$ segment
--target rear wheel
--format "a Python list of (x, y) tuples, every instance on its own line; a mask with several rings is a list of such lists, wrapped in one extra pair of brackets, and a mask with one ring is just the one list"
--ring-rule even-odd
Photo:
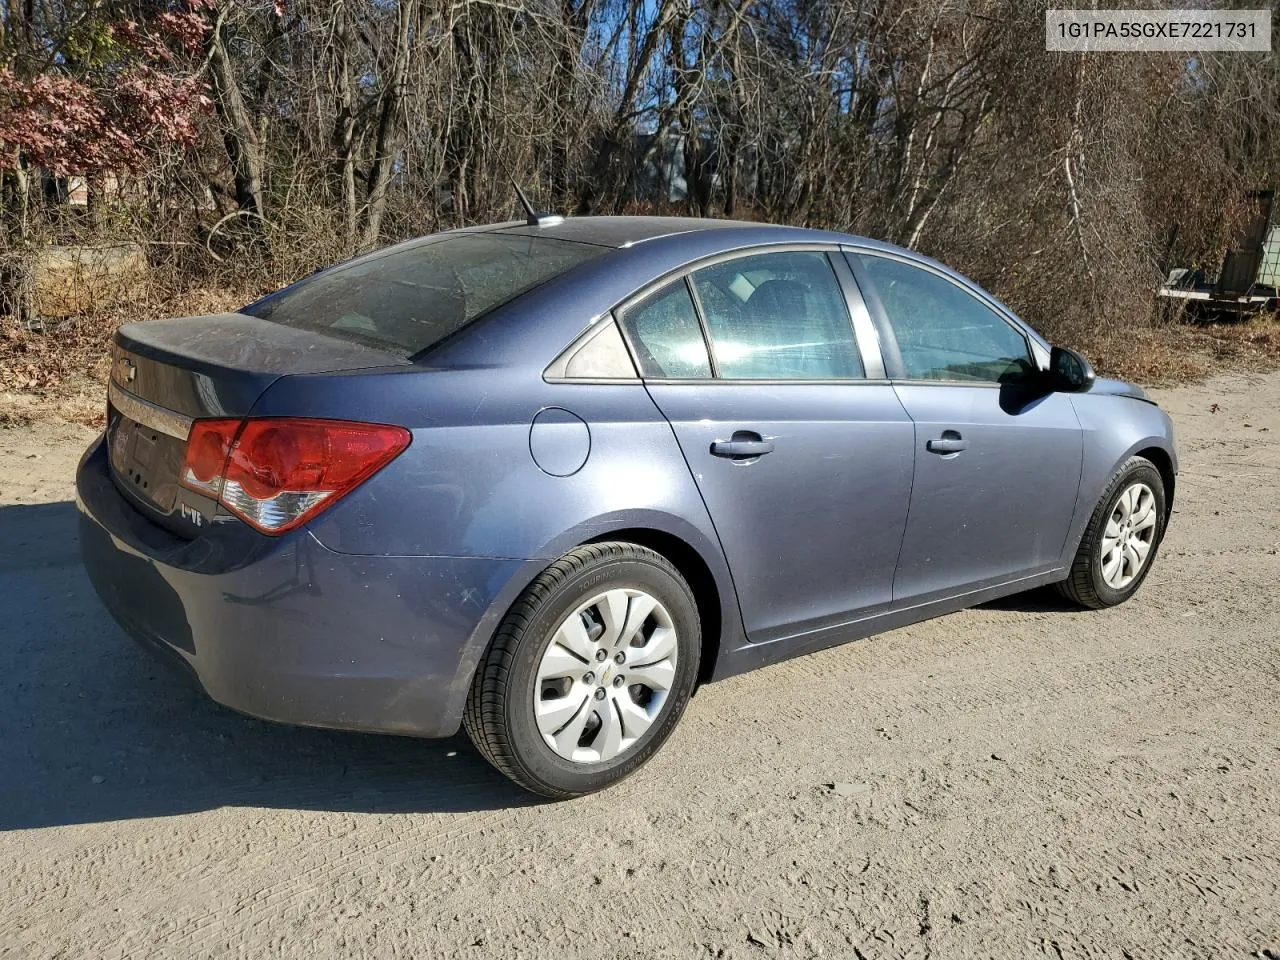
[(666, 558), (647, 548), (621, 542), (594, 544), (578, 548), (554, 563), (526, 589), (504, 620), (473, 681), (464, 718), (465, 728), (476, 747), (497, 769), (528, 790), (558, 800), (610, 787), (645, 763), (674, 729), (691, 695), (698, 673), (701, 636), (695, 600), (685, 580)]
[(1122, 603), (1135, 593), (1149, 572), (1164, 533), (1166, 514), (1165, 490), (1161, 475), (1151, 462), (1142, 457), (1132, 457), (1117, 473), (1095, 509), (1079, 546), (1069, 577), (1058, 586), (1064, 596), (1085, 607), (1099, 609)]

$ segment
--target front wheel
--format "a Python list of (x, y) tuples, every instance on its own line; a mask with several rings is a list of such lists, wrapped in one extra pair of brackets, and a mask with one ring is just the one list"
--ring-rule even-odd
[(561, 800), (602, 789), (632, 773), (652, 756), (675, 727), (693, 691), (698, 672), (701, 642), (699, 617), (692, 592), (676, 568), (660, 554), (632, 543), (588, 544), (569, 553), (546, 569), (524, 592), (503, 621), (474, 678), (463, 722), (474, 745), (496, 768), (529, 791)]
[(1153, 463), (1141, 457), (1133, 457), (1117, 472), (1097, 506), (1084, 533), (1068, 578), (1059, 585), (1060, 592), (1067, 598), (1085, 607), (1099, 609), (1122, 603), (1135, 593), (1149, 572), (1164, 533), (1167, 513), (1163, 479)]

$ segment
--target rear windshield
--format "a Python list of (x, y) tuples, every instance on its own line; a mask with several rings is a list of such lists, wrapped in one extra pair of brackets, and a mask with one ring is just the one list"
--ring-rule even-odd
[(422, 352), (487, 312), (586, 261), (608, 251), (605, 247), (541, 237), (477, 233), (444, 237), (334, 267), (247, 306), (242, 312), (288, 326), (384, 348), (410, 357)]

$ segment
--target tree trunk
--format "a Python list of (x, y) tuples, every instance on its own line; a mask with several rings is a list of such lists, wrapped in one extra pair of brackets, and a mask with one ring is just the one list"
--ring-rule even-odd
[[(619, 185), (614, 167), (616, 159), (635, 149), (635, 140), (631, 123), (633, 110), (649, 64), (665, 31), (673, 7), (677, 0), (660, 0), (652, 26), (643, 36), (643, 40), (631, 62), (625, 86), (609, 129), (600, 140), (592, 165), (592, 174), (586, 180), (577, 205), (577, 215), (587, 215), (595, 211), (601, 200), (611, 190), (615, 190), (615, 205), (621, 207), (626, 192), (625, 185)], [(663, 125), (658, 123), (659, 136)]]
[(95, 231), (105, 224), (105, 192), (106, 178), (104, 173), (98, 171), (85, 176), (86, 194), (86, 209), (90, 225)]
[(397, 9), (396, 40), (388, 82), (382, 93), (373, 156), (367, 178), (367, 214), (361, 241), (362, 249), (372, 249), (377, 243), (395, 159), (399, 146), (399, 123), (406, 90), (410, 56), (411, 25), (416, 14), (417, 0), (400, 0)]
[(11, 222), (16, 228), (12, 235), (17, 241), (17, 250), (7, 257), (8, 263), (5, 271), (8, 290), (9, 307), (17, 321), (28, 330), (37, 318), (32, 271), (33, 259), (30, 202), (30, 175), (21, 151), (16, 151), (12, 157), (13, 167), (12, 194), (5, 200), (11, 200), (13, 208)]
[(571, 138), (566, 131), (579, 115), (576, 94), (578, 65), (581, 61), (594, 0), (579, 0), (575, 8), (574, 0), (563, 0), (561, 10), (566, 35), (560, 45), (556, 59), (552, 95), (552, 108), (560, 111), (565, 123), (554, 125), (551, 141), (551, 186), (552, 210), (566, 210), (570, 204), (569, 171)]
[(224, 142), (233, 173), (237, 203), (240, 209), (253, 214), (260, 220), (265, 216), (262, 195), (262, 151), (257, 129), (243, 99), (225, 43), (224, 17), (220, 17), (212, 32), (209, 64), (216, 110), (222, 125)]
[(701, 76), (703, 64), (700, 54), (694, 54), (692, 62), (686, 62), (683, 47), (692, 16), (691, 7), (683, 4), (671, 24), (669, 37), (670, 65), (674, 79), (674, 101), (673, 110), (683, 138), (683, 154), (686, 189), (686, 202), (698, 216), (706, 216), (709, 210), (708, 148), (704, 145), (699, 126), (695, 118), (694, 101), (697, 94), (693, 78)]
[(335, 23), (331, 46), (334, 57), (331, 79), (334, 88), (337, 110), (332, 137), (334, 155), (335, 195), (341, 198), (345, 234), (348, 244), (354, 243), (358, 226), (358, 208), (355, 180), (355, 139), (356, 123), (349, 48), (351, 42), (350, 15), (346, 2), (341, 2), (335, 10)]

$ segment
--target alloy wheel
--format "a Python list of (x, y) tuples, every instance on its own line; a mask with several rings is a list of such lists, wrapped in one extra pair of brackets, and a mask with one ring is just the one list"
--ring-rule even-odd
[(1114, 590), (1124, 589), (1141, 573), (1153, 548), (1157, 524), (1157, 503), (1154, 491), (1145, 483), (1139, 482), (1126, 487), (1118, 497), (1107, 520), (1103, 535), (1099, 561), (1103, 581)]
[(583, 603), (559, 625), (542, 657), (537, 670), (533, 707), (535, 720), (546, 744), (559, 756), (576, 763), (597, 763), (609, 761), (633, 748), (658, 718), (675, 681), (678, 648), (676, 631), (670, 613), (656, 598), (638, 589), (614, 588)]

